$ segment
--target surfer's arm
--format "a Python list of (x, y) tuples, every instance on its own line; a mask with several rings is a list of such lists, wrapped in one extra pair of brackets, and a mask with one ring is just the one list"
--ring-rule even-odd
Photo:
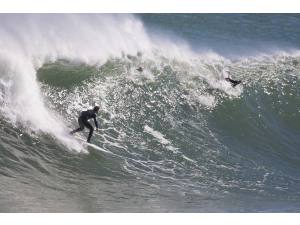
[(98, 123), (95, 115), (94, 117), (93, 117), (96, 128), (98, 129)]

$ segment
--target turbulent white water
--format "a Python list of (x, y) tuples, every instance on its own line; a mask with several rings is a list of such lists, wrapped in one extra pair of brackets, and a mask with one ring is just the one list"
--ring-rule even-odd
[[(54, 62), (59, 59), (66, 59), (70, 61), (84, 63), (88, 65), (101, 65), (111, 58), (121, 58), (125, 55), (137, 55), (142, 54), (146, 58), (150, 58), (158, 67), (162, 59), (180, 61), (188, 66), (200, 58), (215, 59), (220, 57), (212, 53), (197, 55), (190, 50), (187, 44), (181, 41), (172, 41), (155, 34), (148, 34), (141, 21), (130, 15), (70, 15), (0, 15), (0, 74), (1, 100), (2, 104), (1, 109), (3, 115), (15, 124), (19, 123), (30, 130), (50, 133), (71, 148), (80, 148), (76, 143), (68, 138), (66, 127), (60, 118), (52, 111), (45, 104), (40, 92), (40, 87), (36, 80), (36, 72), (45, 62)], [(214, 88), (228, 89), (229, 85), (217, 82), (216, 77), (208, 80)], [(199, 101), (210, 106), (214, 104), (214, 98), (210, 96), (200, 96)], [(206, 68), (192, 68), (192, 73), (199, 69), (200, 76), (206, 76)]]
[(46, 106), (41, 95), (39, 85), (36, 80), (36, 71), (46, 62), (52, 62), (58, 59), (67, 59), (71, 61), (83, 62), (87, 64), (95, 64), (100, 65), (108, 59), (115, 57), (120, 57), (124, 54), (135, 54), (139, 51), (146, 52), (151, 52), (153, 45), (145, 31), (141, 22), (129, 15), (13, 15), (1, 15), (0, 22), (0, 71), (1, 107), (2, 115), (15, 124), (19, 123), (23, 126), (30, 130), (37, 131), (41, 131), (53, 134), (61, 141), (70, 147), (78, 149), (78, 145), (68, 138), (66, 128), (64, 124), (60, 118)]

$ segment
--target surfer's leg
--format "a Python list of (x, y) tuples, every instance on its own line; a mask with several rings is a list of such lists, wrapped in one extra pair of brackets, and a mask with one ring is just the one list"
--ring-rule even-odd
[(73, 134), (80, 131), (84, 130), (84, 124), (81, 118), (79, 116), (78, 121), (78, 123), (80, 127), (70, 132), (70, 134)]
[(87, 121), (84, 121), (84, 125), (90, 130), (89, 135), (87, 141), (88, 142), (90, 142), (90, 140), (93, 134), (94, 129), (92, 125)]

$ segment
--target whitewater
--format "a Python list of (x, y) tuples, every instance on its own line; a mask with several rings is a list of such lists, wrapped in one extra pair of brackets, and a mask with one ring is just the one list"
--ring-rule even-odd
[[(299, 15), (269, 14), (44, 14), (1, 14), (0, 19), (0, 146), (0, 212), (300, 212), (300, 188), (299, 118), (300, 34), (297, 30), (300, 20)], [(77, 127), (77, 118), (80, 112), (91, 108), (100, 105), (98, 117), (100, 128), (93, 136), (91, 145), (86, 145), (83, 141), (88, 135), (88, 129), (74, 137), (68, 133)], [(226, 74), (243, 82), (234, 88), (225, 80)]]

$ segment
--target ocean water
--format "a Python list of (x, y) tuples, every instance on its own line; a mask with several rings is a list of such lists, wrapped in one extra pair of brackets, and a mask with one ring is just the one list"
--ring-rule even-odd
[[(73, 14), (0, 14), (0, 212), (300, 212), (300, 88), (299, 84), (300, 70), (300, 15), (295, 14)], [(93, 135), (92, 142), (96, 147), (88, 146), (77, 138), (86, 139), (88, 131), (81, 132), (76, 136), (68, 135), (71, 130), (77, 128), (77, 117), (82, 110), (91, 109), (95, 104), (100, 106), (98, 117), (101, 129)], [(224, 78), (228, 72), (233, 79), (243, 80), (241, 84), (233, 88)], [(142, 72), (137, 71), (138, 66), (144, 68)]]

